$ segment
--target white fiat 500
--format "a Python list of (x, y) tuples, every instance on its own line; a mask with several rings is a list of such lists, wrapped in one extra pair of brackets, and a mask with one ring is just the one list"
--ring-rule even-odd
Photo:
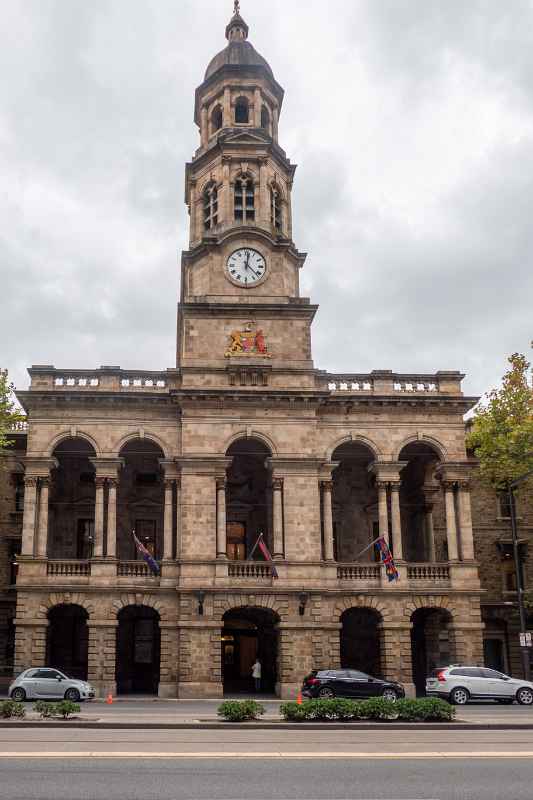
[(68, 677), (57, 669), (47, 668), (30, 668), (21, 673), (10, 685), (8, 693), (10, 698), (16, 701), (22, 701), (32, 699), (65, 699), (77, 702), (81, 700), (92, 699), (95, 695), (95, 690), (90, 684), (84, 681)]
[(503, 703), (510, 704), (516, 701), (523, 705), (533, 705), (533, 682), (514, 678), (492, 669), (479, 667), (452, 665), (435, 669), (426, 680), (426, 695), (431, 696), (438, 696), (458, 705), (466, 704), (471, 700), (493, 700)]

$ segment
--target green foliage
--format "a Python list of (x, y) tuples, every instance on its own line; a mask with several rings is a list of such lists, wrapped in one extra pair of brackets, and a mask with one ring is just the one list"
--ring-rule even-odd
[(60, 717), (66, 719), (73, 714), (80, 712), (80, 705), (68, 700), (63, 700), (56, 703), (52, 703), (44, 701), (37, 701), (34, 705), (34, 711), (40, 714), (41, 718), (47, 718)]
[(25, 718), (25, 709), (22, 703), (17, 702), (12, 700), (7, 700), (0, 703), (0, 717), (5, 719), (14, 718)]
[(218, 716), (223, 717), (226, 721), (237, 722), (251, 720), (255, 720), (266, 712), (264, 708), (259, 702), (251, 700), (243, 701), (226, 701), (221, 704), (217, 711)]
[(523, 355), (516, 353), (509, 357), (510, 368), (504, 376), (501, 388), (488, 393), (487, 405), (482, 405), (476, 410), (472, 429), (467, 438), (467, 446), (474, 450), (479, 463), (480, 476), (485, 484), (498, 490), (505, 490), (511, 481), (533, 470), (533, 389), (530, 384), (529, 369), (530, 365)]
[(26, 419), (24, 415), (18, 411), (15, 404), (13, 392), (14, 388), (13, 384), (9, 382), (8, 371), (0, 368), (0, 453), (11, 444), (8, 434), (12, 427), (18, 423), (22, 422)]
[(294, 702), (288, 702), (280, 705), (280, 713), (288, 721), (334, 721), (377, 720), (396, 720), (417, 722), (422, 721), (452, 721), (455, 716), (455, 708), (443, 700), (437, 698), (403, 699), (393, 701), (378, 697), (360, 701), (336, 698), (325, 700), (318, 699), (306, 701), (300, 705)]

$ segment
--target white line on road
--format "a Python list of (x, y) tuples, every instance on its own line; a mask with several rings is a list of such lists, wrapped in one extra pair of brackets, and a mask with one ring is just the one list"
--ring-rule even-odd
[(533, 751), (494, 751), (446, 752), (438, 751), (422, 753), (418, 752), (367, 752), (288, 752), (276, 751), (247, 753), (237, 752), (191, 752), (193, 753), (127, 751), (123, 752), (75, 751), (52, 751), (46, 752), (24, 751), (0, 752), (0, 759), (107, 759), (183, 759), (228, 759), (243, 760), (266, 759), (319, 759), (340, 760), (344, 759), (369, 760), (409, 760), (448, 759), (520, 759), (533, 758)]

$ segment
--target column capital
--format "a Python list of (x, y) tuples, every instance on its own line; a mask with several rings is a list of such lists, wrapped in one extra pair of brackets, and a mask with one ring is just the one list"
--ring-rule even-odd
[(123, 458), (105, 457), (97, 457), (89, 459), (91, 464), (94, 466), (96, 473), (96, 478), (117, 478), (120, 470), (124, 465), (125, 461)]
[(45, 477), (40, 477), (39, 480), (39, 484), (41, 488), (49, 488), (51, 484), (51, 479), (50, 475)]
[(226, 489), (227, 482), (225, 477), (216, 477), (215, 479), (217, 491), (225, 491)]
[(326, 480), (321, 480), (320, 483), (323, 490), (325, 492), (331, 493), (333, 489), (333, 481), (330, 479)]
[(171, 478), (169, 478), (165, 476), (164, 481), (164, 486), (165, 490), (172, 490), (175, 484), (175, 479)]
[(107, 478), (105, 476), (101, 476), (97, 475), (95, 478), (95, 485), (97, 488), (101, 488), (105, 487), (106, 482)]
[(401, 481), (400, 473), (408, 463), (407, 461), (388, 462), (374, 461), (367, 468), (370, 473), (374, 474), (377, 480), (389, 483), (397, 482)]
[(282, 491), (283, 487), (283, 482), (284, 484), (283, 478), (274, 478), (272, 481), (272, 487), (273, 491)]
[(31, 487), (36, 488), (38, 484), (39, 480), (39, 476), (37, 475), (25, 475), (24, 479), (24, 483), (26, 487)]
[(160, 459), (159, 464), (163, 471), (165, 479), (169, 479), (176, 480), (179, 476), (179, 471), (178, 466), (175, 459)]
[(468, 479), (457, 480), (457, 486), (460, 490), (467, 491), (465, 490), (470, 490), (471, 485), (471, 481)]

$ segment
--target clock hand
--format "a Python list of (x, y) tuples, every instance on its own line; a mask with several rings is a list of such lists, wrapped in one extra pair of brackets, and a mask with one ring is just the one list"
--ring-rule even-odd
[(248, 268), (257, 279), (259, 277), (258, 273), (253, 270), (252, 267), (248, 266)]

